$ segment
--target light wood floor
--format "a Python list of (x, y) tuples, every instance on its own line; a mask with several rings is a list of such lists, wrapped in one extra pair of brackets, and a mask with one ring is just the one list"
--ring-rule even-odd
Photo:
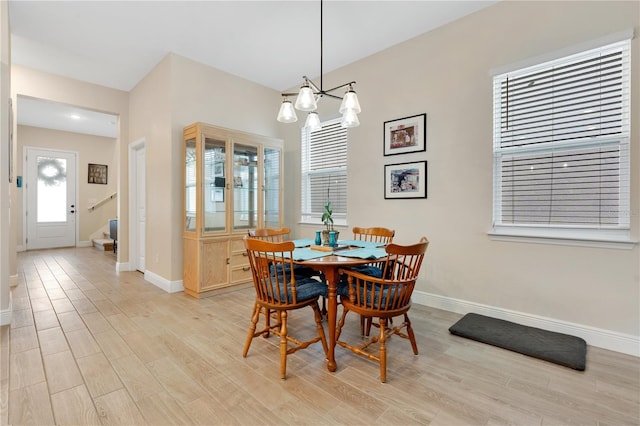
[[(421, 355), (414, 357), (408, 341), (395, 337), (389, 343), (388, 383), (379, 384), (377, 364), (336, 348), (337, 373), (328, 373), (321, 347), (316, 344), (289, 357), (287, 381), (280, 380), (277, 338), (255, 339), (247, 358), (241, 356), (252, 306), (253, 287), (198, 300), (182, 294), (168, 294), (146, 282), (138, 272), (115, 273), (114, 255), (89, 248), (27, 252), (19, 254), (19, 285), (13, 289), (13, 323), (1, 328), (1, 424), (152, 424), (234, 424), (253, 425), (323, 424), (542, 425), (636, 425), (640, 423), (640, 359), (589, 346), (585, 373), (450, 335), (448, 329), (461, 315), (415, 305), (410, 312)], [(310, 309), (291, 314), (291, 332), (305, 336), (315, 332)], [(358, 340), (359, 321), (354, 314), (345, 328)]]

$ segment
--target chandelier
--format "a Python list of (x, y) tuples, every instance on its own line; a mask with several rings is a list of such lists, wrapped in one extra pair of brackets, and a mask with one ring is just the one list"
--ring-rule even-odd
[[(283, 100), (277, 118), (279, 122), (288, 123), (297, 122), (296, 108), (300, 111), (308, 112), (307, 118), (305, 124), (311, 131), (317, 130), (321, 128), (320, 120), (317, 112), (316, 112), (318, 100), (325, 96), (342, 101), (339, 108), (339, 113), (342, 114), (341, 126), (345, 128), (357, 127), (360, 124), (357, 115), (361, 110), (356, 92), (352, 89), (356, 82), (352, 81), (329, 89), (323, 90), (323, 0), (320, 1), (320, 85), (318, 86), (306, 76), (302, 77), (304, 81), (298, 93), (282, 93)], [(343, 97), (330, 93), (345, 87), (348, 87)], [(297, 95), (295, 103), (295, 109), (288, 97)]]

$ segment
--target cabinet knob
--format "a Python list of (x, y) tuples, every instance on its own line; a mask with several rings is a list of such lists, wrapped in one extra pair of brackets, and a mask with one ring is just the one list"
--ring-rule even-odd
[(248, 267), (244, 267), (242, 268), (244, 272), (245, 270), (245, 272), (250, 270), (252, 268)]

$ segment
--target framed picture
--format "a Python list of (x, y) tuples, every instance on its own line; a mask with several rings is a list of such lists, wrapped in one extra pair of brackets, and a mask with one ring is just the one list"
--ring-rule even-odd
[(397, 164), (385, 165), (385, 199), (399, 199), (422, 198), (427, 198), (427, 161), (418, 161), (420, 162), (403, 163)]
[(384, 156), (394, 155), (415, 152), (426, 151), (426, 114), (412, 116), (384, 122)]
[(108, 165), (93, 164), (89, 163), (88, 166), (88, 183), (93, 184), (107, 184), (108, 180), (107, 181), (108, 173)]
[(213, 202), (224, 202), (224, 188), (214, 188), (211, 194), (211, 198)]

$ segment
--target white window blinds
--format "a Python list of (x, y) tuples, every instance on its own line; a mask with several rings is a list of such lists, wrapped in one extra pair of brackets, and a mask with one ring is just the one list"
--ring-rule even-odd
[(322, 123), (322, 128), (310, 133), (306, 127), (302, 129), (302, 158), (301, 164), (302, 184), (301, 209), (303, 221), (310, 221), (319, 220), (322, 215), (327, 200), (331, 201), (334, 219), (346, 219), (347, 207), (347, 129), (342, 128), (339, 119)]
[(494, 77), (494, 226), (514, 226), (608, 229), (629, 229), (629, 195), (630, 75), (629, 40)]

